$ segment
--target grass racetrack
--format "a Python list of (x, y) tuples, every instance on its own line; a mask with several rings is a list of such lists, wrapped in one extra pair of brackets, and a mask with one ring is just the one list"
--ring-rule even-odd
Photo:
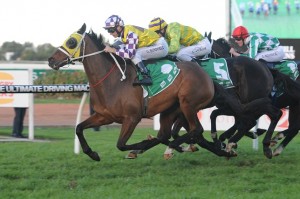
[[(121, 152), (116, 147), (117, 138), (119, 134), (119, 128), (102, 128), (100, 132), (89, 130), (85, 131), (86, 138), (92, 149), (98, 152), (101, 157), (101, 162), (95, 162), (81, 152), (78, 156), (73, 153), (74, 145), (74, 128), (68, 127), (51, 127), (36, 127), (35, 139), (47, 142), (0, 142), (0, 193), (1, 199), (12, 198), (32, 199), (49, 198), (61, 198), (66, 199), (71, 198), (132, 199), (167, 198), (178, 199), (189, 198), (222, 199), (231, 198), (254, 199), (299, 198), (300, 192), (300, 153), (299, 149), (300, 143), (299, 135), (292, 141), (281, 155), (270, 160), (263, 156), (261, 142), (258, 151), (252, 150), (252, 140), (244, 137), (239, 144), (238, 157), (228, 160), (217, 156), (203, 149), (194, 153), (175, 153), (173, 159), (167, 161), (162, 158), (165, 146), (160, 145), (139, 156), (138, 159), (133, 160), (123, 159), (127, 152)], [(148, 134), (157, 135), (151, 128), (137, 128), (129, 143), (133, 143), (145, 139)], [(6, 127), (1, 127), (0, 135), (10, 135), (11, 129)]]

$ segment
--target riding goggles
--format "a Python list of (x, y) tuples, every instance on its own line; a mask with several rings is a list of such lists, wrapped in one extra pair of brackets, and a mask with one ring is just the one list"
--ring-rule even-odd
[(114, 27), (110, 27), (112, 28), (107, 28), (107, 32), (110, 33), (114, 33), (116, 30), (116, 28)]
[(239, 37), (233, 37), (234, 40), (239, 41), (243, 40), (243, 38)]

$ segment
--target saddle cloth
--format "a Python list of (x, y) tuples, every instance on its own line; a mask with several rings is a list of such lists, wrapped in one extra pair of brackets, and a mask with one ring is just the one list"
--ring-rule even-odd
[[(180, 71), (177, 66), (175, 62), (167, 60), (159, 60), (154, 63), (150, 63), (146, 65), (150, 73), (153, 83), (151, 86), (144, 86), (142, 85), (144, 92), (144, 97), (152, 97), (158, 94), (164, 90), (173, 83), (173, 82), (178, 75)], [(141, 79), (141, 75), (139, 71), (138, 73), (139, 79)]]
[(298, 78), (299, 74), (298, 67), (297, 68), (297, 63), (294, 61), (288, 60), (284, 60), (280, 62), (274, 62), (273, 65), (274, 63), (274, 68), (278, 70), (282, 73), (288, 75), (291, 79), (296, 80)]
[(224, 58), (221, 58), (217, 59), (198, 59), (196, 60), (199, 65), (205, 70), (212, 79), (214, 81), (218, 83), (224, 87), (225, 89), (233, 87), (233, 84), (229, 74), (227, 63), (225, 59)]

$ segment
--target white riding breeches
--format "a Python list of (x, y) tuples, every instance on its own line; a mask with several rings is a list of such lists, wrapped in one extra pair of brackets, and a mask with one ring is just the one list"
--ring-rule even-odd
[(207, 38), (204, 38), (204, 39), (197, 43), (197, 44), (190, 46), (182, 46), (182, 48), (178, 51), (176, 55), (179, 60), (182, 61), (190, 61), (195, 57), (208, 55), (211, 51), (211, 44)]
[(166, 41), (162, 36), (155, 44), (150, 46), (138, 48), (134, 57), (133, 56), (132, 61), (135, 65), (143, 60), (154, 59), (165, 57), (168, 53), (168, 45)]
[(281, 59), (283, 59), (285, 55), (284, 50), (282, 46), (278, 46), (278, 47), (272, 50), (258, 53), (255, 58), (255, 60), (263, 59), (264, 60), (268, 62), (278, 62), (283, 60)]

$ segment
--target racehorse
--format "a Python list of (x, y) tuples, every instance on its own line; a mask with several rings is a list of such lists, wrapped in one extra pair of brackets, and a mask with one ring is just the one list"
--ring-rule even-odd
[[(278, 144), (274, 150), (273, 155), (273, 156), (277, 156), (281, 154), (284, 149), (289, 143), (297, 134), (300, 129), (300, 95), (299, 97), (300, 91), (300, 78), (298, 77), (296, 81), (293, 80), (289, 78), (289, 76), (276, 72), (274, 76), (278, 79), (279, 84), (283, 84), (283, 94), (278, 97), (274, 101), (274, 106), (281, 108), (287, 108), (288, 106), (289, 113), (288, 122), (289, 124), (287, 129), (283, 131), (277, 133), (272, 139), (272, 146), (274, 146)], [(300, 72), (300, 66), (298, 61), (298, 69)], [(278, 141), (282, 139), (283, 139), (279, 144)]]
[[(211, 113), (211, 131), (213, 140), (218, 143), (216, 127), (216, 117), (219, 115), (230, 115), (235, 117), (235, 125), (227, 131), (220, 135), (220, 141), (223, 142), (227, 137), (228, 141), (227, 150), (230, 151), (232, 147), (236, 147), (236, 143), (256, 124), (256, 119), (260, 117), (261, 115), (266, 114), (270, 117), (271, 122), (263, 142), (264, 147), (263, 149), (266, 157), (271, 158), (272, 156), (272, 150), (270, 149), (271, 143), (271, 138), (274, 130), (282, 114), (280, 110), (272, 105), (269, 96), (271, 92), (273, 84), (273, 78), (271, 73), (267, 67), (262, 63), (253, 59), (243, 56), (231, 58), (229, 53), (230, 47), (226, 40), (221, 38), (213, 42), (211, 57), (215, 58), (226, 57), (226, 61), (228, 66), (229, 74), (235, 87), (227, 89), (231, 94), (234, 97), (238, 98), (241, 104), (245, 104), (243, 115), (236, 115), (225, 107), (219, 107)], [(184, 117), (182, 117), (176, 121), (171, 135), (176, 138), (181, 127), (188, 128), (184, 121)], [(241, 118), (244, 118), (242, 123)], [(262, 129), (260, 133), (264, 132)], [(199, 62), (199, 63), (201, 67), (201, 62)], [(238, 130), (236, 134), (236, 130)]]
[[(76, 134), (80, 142), (84, 153), (88, 155), (92, 160), (100, 161), (100, 157), (97, 152), (93, 151), (88, 144), (84, 136), (83, 131), (85, 129), (113, 123), (114, 122), (122, 124), (120, 134), (117, 143), (117, 148), (122, 151), (129, 150), (146, 150), (160, 143), (168, 144), (168, 137), (171, 133), (171, 126), (177, 114), (182, 112), (188, 122), (189, 130), (186, 136), (182, 136), (181, 141), (193, 140), (201, 146), (217, 155), (231, 157), (231, 153), (217, 148), (210, 142), (203, 137), (203, 128), (197, 118), (197, 112), (207, 106), (213, 98), (214, 94), (214, 85), (211, 79), (196, 63), (190, 62), (181, 62), (176, 64), (180, 72), (171, 85), (161, 92), (145, 101), (143, 99), (143, 91), (142, 87), (133, 87), (132, 84), (137, 75), (135, 68), (131, 62), (127, 62), (117, 56), (104, 52), (105, 44), (101, 35), (97, 38), (96, 34), (91, 30), (89, 33), (85, 33), (86, 27), (84, 23), (81, 28), (67, 39), (62, 46), (58, 48), (48, 60), (49, 66), (55, 70), (60, 68), (75, 61), (82, 61), (89, 83), (91, 100), (95, 113), (84, 121), (76, 126)], [(159, 113), (161, 113), (161, 117), (160, 121), (161, 127), (156, 138), (133, 144), (126, 144), (135, 128), (142, 118), (149, 118)], [(120, 72), (116, 70), (118, 65)]]
[[(289, 111), (289, 115), (288, 120), (289, 124), (288, 129), (277, 133), (271, 140), (271, 146), (273, 146), (281, 139), (285, 138), (273, 151), (272, 156), (277, 156), (281, 154), (283, 150), (287, 145), (297, 134), (300, 129), (300, 106), (299, 89), (300, 77), (297, 78), (296, 82), (292, 80), (286, 75), (280, 73), (276, 70), (268, 68), (270, 69), (273, 76), (274, 80), (283, 90), (283, 94), (278, 97), (272, 100), (272, 104), (277, 108), (282, 109), (288, 107)], [(222, 38), (215, 41), (212, 50), (214, 57), (222, 56), (229, 57), (230, 44), (224, 39)], [(234, 126), (225, 133), (221, 137), (220, 135), (220, 140), (223, 140), (228, 137), (235, 131), (236, 127)], [(298, 72), (300, 72), (300, 62), (296, 60)], [(280, 86), (281, 83), (285, 86)]]

